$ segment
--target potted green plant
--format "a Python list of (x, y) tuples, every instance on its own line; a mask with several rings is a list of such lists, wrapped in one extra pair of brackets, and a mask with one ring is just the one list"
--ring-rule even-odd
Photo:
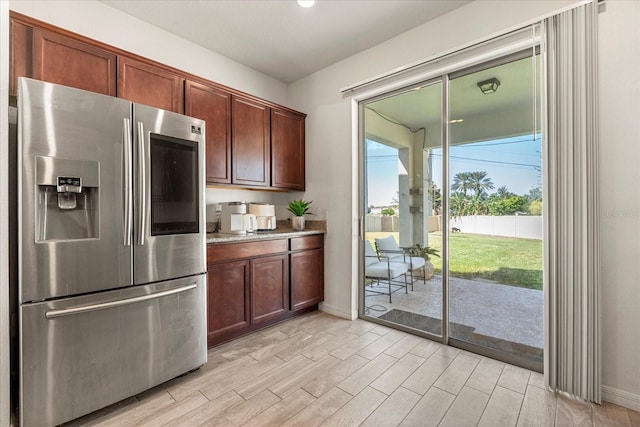
[(424, 275), (425, 275), (424, 280), (430, 280), (433, 276), (434, 271), (435, 269), (434, 265), (430, 261), (430, 257), (433, 256), (440, 257), (438, 249), (427, 246), (423, 246), (419, 244), (415, 244), (414, 246), (410, 248), (410, 252), (411, 256), (421, 257), (425, 260)]
[(313, 201), (307, 201), (300, 199), (289, 202), (288, 209), (294, 216), (292, 219), (292, 225), (293, 229), (298, 230), (304, 230), (305, 226), (305, 220), (304, 215), (306, 214), (313, 215), (309, 211), (309, 206)]

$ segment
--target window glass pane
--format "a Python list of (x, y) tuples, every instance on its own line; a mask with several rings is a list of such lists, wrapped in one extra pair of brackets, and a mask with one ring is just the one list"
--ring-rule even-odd
[(442, 251), (441, 210), (442, 155), (435, 152), (442, 148), (442, 82), (437, 82), (369, 103), (365, 107), (365, 248), (364, 312), (369, 316), (435, 336), (442, 335), (442, 283), (440, 255)]
[(523, 58), (450, 80), (449, 165), (449, 323), (450, 337), (501, 354), (501, 358), (535, 369), (541, 369), (543, 360), (543, 249), (541, 145), (539, 116), (534, 110), (539, 103), (538, 84), (534, 84), (534, 57)]
[(197, 143), (156, 134), (151, 134), (151, 235), (159, 235), (193, 233), (197, 233), (199, 221), (198, 194)]

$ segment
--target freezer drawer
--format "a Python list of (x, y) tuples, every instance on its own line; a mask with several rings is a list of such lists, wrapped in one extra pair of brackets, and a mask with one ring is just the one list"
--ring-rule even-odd
[(20, 307), (20, 413), (23, 426), (56, 425), (76, 418), (145, 390), (200, 366), (206, 362), (206, 275), (199, 275), (176, 280), (54, 301), (24, 305)]

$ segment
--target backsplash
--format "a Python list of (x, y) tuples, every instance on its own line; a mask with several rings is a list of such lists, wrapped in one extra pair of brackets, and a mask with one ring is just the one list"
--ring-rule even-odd
[[(298, 193), (294, 193), (252, 190), (215, 188), (206, 188), (207, 221), (212, 222), (216, 221), (217, 215), (216, 210), (218, 204), (226, 202), (240, 201), (249, 203), (250, 202), (270, 203), (276, 206), (276, 216), (285, 218), (286, 208), (290, 199), (297, 197)], [(278, 209), (284, 206), (284, 211)]]
[[(305, 217), (305, 230), (310, 230), (327, 231), (327, 223), (326, 219), (316, 219), (310, 220), (309, 217)], [(277, 220), (277, 227), (280, 229), (287, 229), (292, 228), (292, 222), (290, 218), (286, 218), (288, 219)]]
[[(304, 193), (298, 192), (283, 192), (218, 188), (206, 188), (206, 202), (207, 232), (214, 232), (218, 216), (219, 204), (226, 202), (238, 201), (247, 202), (269, 203), (274, 205), (278, 228), (291, 228), (291, 222), (290, 218), (292, 215), (287, 209), (289, 201), (304, 197)], [(318, 211), (312, 204), (310, 211), (314, 214), (312, 215), (306, 215), (305, 228), (312, 230), (321, 230), (326, 231), (327, 215), (327, 210)]]

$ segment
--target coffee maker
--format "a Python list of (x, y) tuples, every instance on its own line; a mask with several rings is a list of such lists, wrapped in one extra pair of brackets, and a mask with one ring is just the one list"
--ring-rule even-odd
[(255, 215), (257, 224), (257, 231), (272, 231), (276, 229), (276, 222), (275, 209), (274, 205), (266, 203), (249, 203), (249, 213)]
[(243, 202), (226, 202), (221, 204), (222, 207), (220, 219), (220, 233), (242, 235), (255, 232), (257, 228), (256, 216), (251, 214), (247, 214), (247, 205)]

